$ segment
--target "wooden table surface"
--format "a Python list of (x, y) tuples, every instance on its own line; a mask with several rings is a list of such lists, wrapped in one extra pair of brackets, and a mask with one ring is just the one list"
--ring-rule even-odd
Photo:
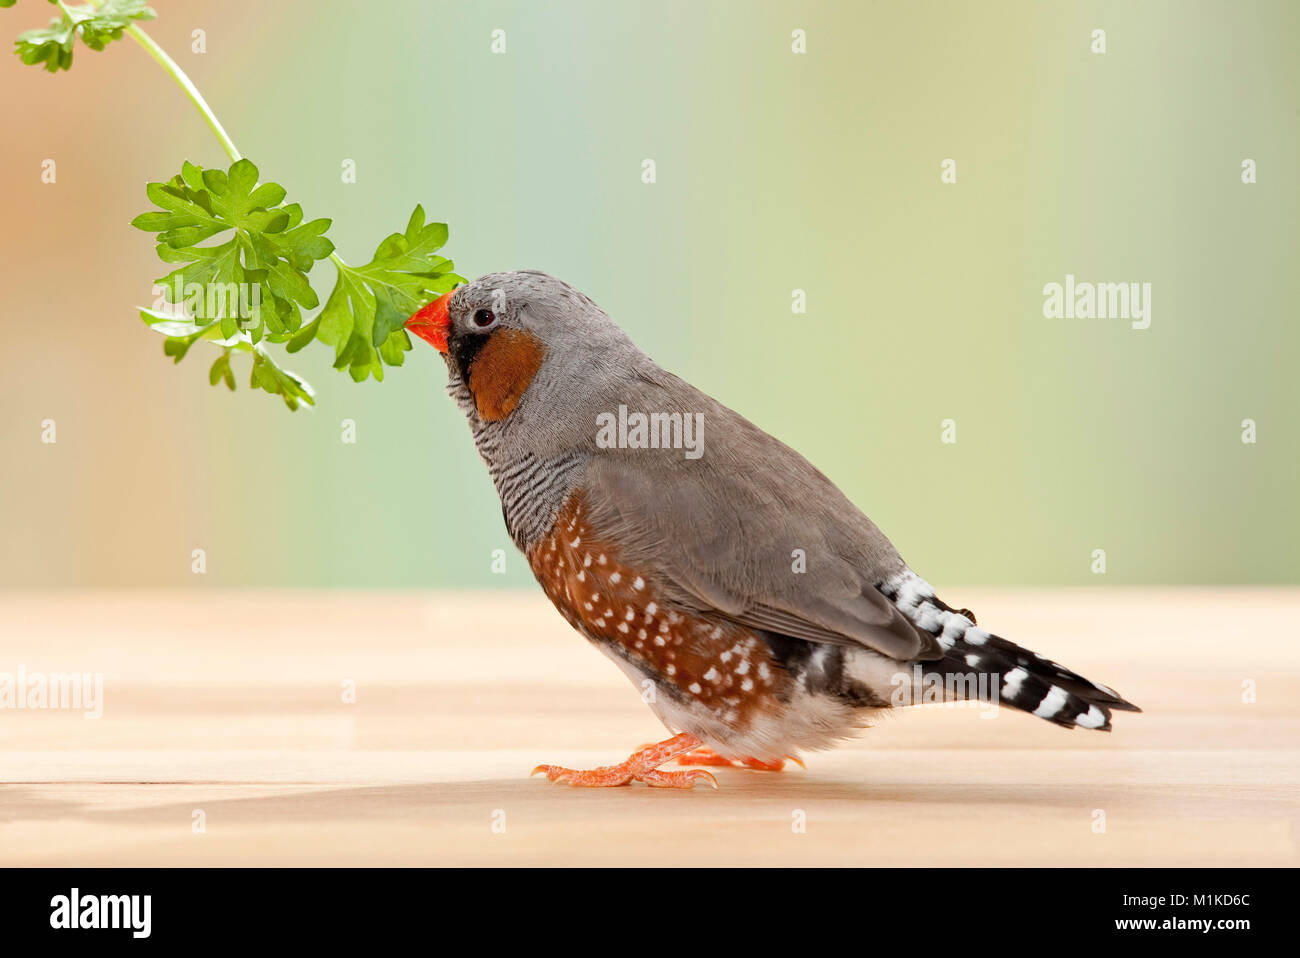
[[(0, 865), (472, 864), (1201, 865), (1294, 865), (1300, 862), (1300, 589), (1109, 589), (1043, 591), (947, 589), (948, 600), (977, 609), (982, 624), (1116, 688), (1147, 711), (1116, 715), (1112, 734), (1065, 730), (1006, 708), (989, 720), (973, 710), (930, 706), (893, 714), (834, 752), (807, 754), (807, 767), (776, 774), (719, 769), (720, 790), (572, 789), (527, 776), (539, 761), (588, 766), (620, 760), (636, 745), (665, 736), (622, 673), (573, 633), (538, 593), (358, 594), (302, 592), (0, 593), (0, 671), (103, 673), (103, 716), (97, 720), (69, 710), (0, 710)], [(344, 702), (344, 683), (355, 683), (355, 702)]]

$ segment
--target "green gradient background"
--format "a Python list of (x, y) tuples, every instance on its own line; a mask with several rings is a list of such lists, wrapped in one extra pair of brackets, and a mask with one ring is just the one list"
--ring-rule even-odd
[[(1297, 129), (1300, 118), (1300, 5), (1293, 3), (346, 3), (162, 2), (150, 31), (193, 76), (244, 151), (313, 216), (330, 215), (342, 256), (357, 263), (419, 203), (452, 228), (449, 252), (465, 275), (534, 266), (589, 292), (650, 354), (805, 453), (888, 533), (911, 564), (935, 583), (1275, 583), (1300, 581)], [(209, 389), (202, 347), (177, 368), (134, 314), (160, 270), (147, 237), (126, 225), (145, 205), (144, 182), (172, 175), (184, 158), (215, 166), (223, 156), (188, 101), (129, 40), (96, 55), (80, 48), (72, 73), (52, 76), (3, 60), (5, 369), (0, 381), (0, 586), (494, 586), (532, 582), (505, 535), (496, 498), (461, 419), (443, 394), (443, 363), (422, 344), (384, 384), (353, 385), (316, 346), (290, 361), (320, 392), (318, 408), (291, 414), (266, 394)], [(1137, 332), (1122, 320), (1045, 320), (1041, 287), (1071, 272), (1082, 280), (1152, 282), (1153, 325)], [(45, 22), (49, 8), (29, 0), (0, 13), (6, 36)], [(208, 576), (190, 574), (191, 549), (208, 550)], [(508, 55), (489, 54), (491, 29), (508, 31)], [(1091, 29), (1107, 30), (1109, 53), (1089, 53)], [(58, 444), (40, 444), (40, 420), (57, 420)], [(940, 420), (957, 420), (958, 444), (940, 444)], [(43, 158), (58, 160), (58, 184), (39, 183)], [(1257, 160), (1259, 183), (1240, 184), (1242, 158)], [(791, 55), (792, 28), (808, 31), (808, 54)], [(790, 314), (792, 288), (807, 290), (808, 314)], [(1258, 421), (1258, 444), (1240, 443), (1241, 419)], [(958, 184), (940, 184), (940, 161), (957, 160)], [(1094, 548), (1108, 551), (1108, 575), (1089, 573)], [(489, 572), (495, 548), (511, 556), (506, 577)], [(358, 444), (340, 443), (341, 419), (357, 421)], [(341, 159), (357, 161), (358, 183), (340, 183)], [(658, 183), (639, 182), (644, 157), (657, 160)], [(190, 52), (192, 29), (207, 30), (207, 54)], [(328, 289), (333, 268), (322, 263), (312, 277)]]

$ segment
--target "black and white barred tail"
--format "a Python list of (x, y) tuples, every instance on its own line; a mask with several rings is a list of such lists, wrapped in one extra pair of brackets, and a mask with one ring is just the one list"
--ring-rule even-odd
[(977, 673), (996, 679), (1000, 702), (1031, 713), (1066, 728), (1080, 727), (1109, 731), (1111, 710), (1141, 712), (1111, 689), (1090, 681), (1054, 662), (978, 627), (970, 617), (938, 600), (929, 584), (908, 569), (880, 586), (881, 591), (918, 627), (935, 636), (944, 652), (943, 659), (922, 663), (925, 674)]

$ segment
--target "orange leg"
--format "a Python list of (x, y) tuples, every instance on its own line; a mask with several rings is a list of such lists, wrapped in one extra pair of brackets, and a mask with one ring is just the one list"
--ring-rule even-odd
[(663, 772), (657, 768), (683, 752), (688, 752), (701, 744), (700, 740), (691, 735), (683, 733), (662, 742), (639, 749), (622, 763), (589, 770), (577, 770), (551, 765), (538, 765), (531, 774), (544, 773), (550, 782), (565, 782), (576, 787), (605, 787), (626, 785), (635, 779), (653, 787), (693, 788), (696, 780), (705, 780), (716, 789), (717, 783), (713, 775), (707, 771)]
[[(742, 768), (778, 772), (783, 770), (785, 762), (781, 758), (772, 763), (751, 757), (730, 759), (706, 747), (696, 749), (677, 756), (676, 760), (679, 765), (705, 765)], [(787, 756), (791, 760), (802, 766), (803, 762), (792, 756)]]

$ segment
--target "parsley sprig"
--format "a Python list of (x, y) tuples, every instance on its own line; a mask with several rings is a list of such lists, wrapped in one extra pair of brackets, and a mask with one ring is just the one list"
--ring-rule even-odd
[[(154, 20), (157, 14), (142, 0), (104, 0), (99, 4), (69, 5), (57, 0), (49, 0), (61, 11), (48, 28), (26, 31), (17, 38), (15, 53), (28, 65), (43, 64), (46, 70), (52, 72), (71, 69), (74, 45), (78, 35), (91, 50), (101, 51), (111, 42), (120, 39), (132, 20)], [(0, 0), (0, 7), (12, 7), (16, 0)]]
[[(70, 69), (77, 37), (94, 51), (129, 35), (174, 79), (202, 115), (232, 163), (227, 169), (205, 168), (188, 160), (171, 180), (147, 184), (146, 193), (155, 208), (136, 217), (131, 225), (156, 235), (158, 258), (174, 268), (156, 281), (167, 309), (141, 308), (140, 315), (153, 330), (165, 336), (164, 353), (178, 363), (200, 339), (221, 350), (209, 370), (209, 383), (236, 387), (231, 361), (235, 353), (251, 355), (251, 386), (279, 395), (290, 409), (314, 402), (315, 391), (302, 378), (281, 366), (266, 344), (281, 344), (292, 354), (316, 340), (335, 348), (335, 369), (347, 369), (353, 381), (382, 380), (385, 366), (399, 366), (412, 345), (402, 323), (423, 304), (463, 281), (439, 252), (449, 236), (445, 223), (426, 223), (424, 209), (417, 204), (404, 230), (382, 239), (369, 263), (355, 267), (344, 262), (326, 234), (332, 223), (327, 217), (307, 220), (299, 203), (284, 203), (288, 192), (276, 182), (261, 182), (258, 167), (242, 155), (190, 78), (136, 22), (156, 18), (144, 0), (103, 0), (78, 6), (50, 0), (60, 12), (47, 29), (26, 31), (16, 40), (15, 53), (28, 65), (42, 64), (51, 72)], [(336, 270), (335, 283), (323, 306), (309, 274), (322, 259), (330, 259)], [(307, 322), (302, 313), (320, 308)], [(13, 6), (15, 0), (0, 0), (0, 7)]]

